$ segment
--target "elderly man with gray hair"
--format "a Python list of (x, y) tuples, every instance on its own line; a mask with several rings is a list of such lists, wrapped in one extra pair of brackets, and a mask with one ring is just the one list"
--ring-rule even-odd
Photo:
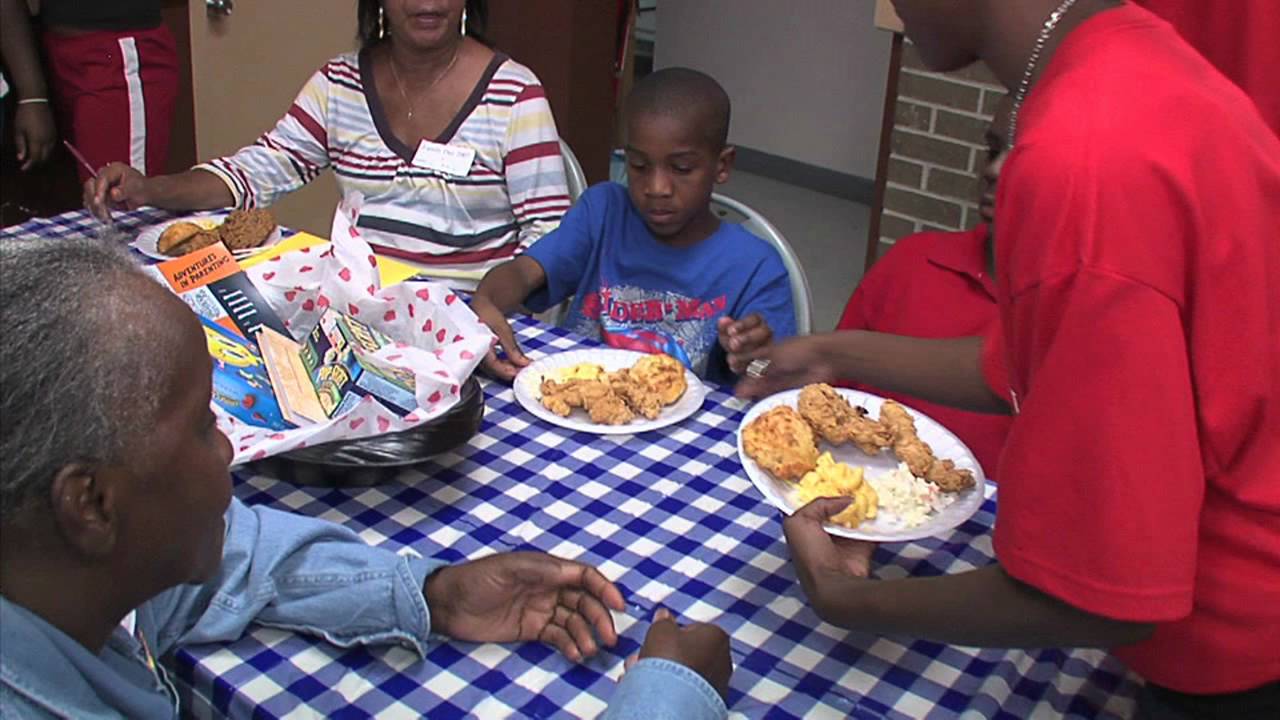
[[(0, 242), (0, 645), (0, 716), (9, 717), (134, 718), (177, 717), (179, 709), (164, 670), (153, 660), (184, 644), (235, 640), (251, 622), (313, 632), (340, 646), (400, 642), (423, 654), (431, 632), (473, 642), (543, 641), (575, 662), (617, 642), (610, 610), (624, 607), (620, 591), (592, 567), (540, 553), (503, 553), (455, 566), (368, 546), (349, 530), (325, 521), (243, 504), (231, 495), (230, 444), (218, 429), (210, 405), (212, 368), (200, 324), (182, 302), (138, 270), (123, 253), (92, 241), (5, 241)], [(636, 663), (622, 680), (609, 713), (615, 717), (720, 718), (726, 713), (722, 698), (731, 670), (725, 633), (709, 624), (679, 628), (667, 614), (655, 619)], [(76, 281), (74, 291), (51, 277)], [(135, 610), (132, 630), (121, 624)]]

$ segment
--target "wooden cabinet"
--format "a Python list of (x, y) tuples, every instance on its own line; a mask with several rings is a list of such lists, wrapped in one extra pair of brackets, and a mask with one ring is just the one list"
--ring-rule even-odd
[(562, 138), (571, 146), (591, 183), (607, 180), (614, 133), (616, 63), (619, 55), (620, 15), (627, 2), (611, 0), (489, 0), (488, 34), (493, 45), (534, 71), (544, 85)]
[(898, 16), (890, 0), (876, 0), (875, 24), (879, 28), (901, 33), (903, 29), (902, 21)]

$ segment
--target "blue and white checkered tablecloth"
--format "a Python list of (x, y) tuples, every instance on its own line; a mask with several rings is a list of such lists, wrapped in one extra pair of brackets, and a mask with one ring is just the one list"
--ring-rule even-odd
[[(249, 504), (264, 504), (345, 523), (369, 543), (458, 561), (504, 550), (537, 549), (594, 564), (619, 585), (629, 605), (616, 619), (621, 638), (618, 648), (580, 665), (571, 663), (546, 646), (438, 642), (423, 660), (402, 647), (340, 649), (314, 638), (257, 627), (235, 644), (184, 648), (172, 660), (192, 714), (203, 717), (593, 717), (605, 708), (625, 657), (638, 649), (655, 606), (669, 607), (683, 619), (714, 622), (731, 634), (735, 668), (728, 700), (732, 713), (751, 718), (1092, 717), (1129, 717), (1139, 682), (1115, 659), (1099, 650), (994, 651), (851, 633), (821, 622), (807, 605), (791, 568), (778, 514), (747, 480), (737, 456), (735, 433), (744, 409), (725, 391), (713, 388), (700, 412), (676, 427), (630, 436), (601, 436), (564, 430), (541, 421), (519, 407), (510, 388), (486, 384), (486, 417), (478, 435), (458, 450), (393, 474), (374, 487), (335, 489), (302, 487), (248, 470), (236, 474), (236, 494)], [(875, 560), (881, 579), (960, 572), (992, 562), (993, 498), (974, 517), (945, 537), (879, 547)], [(515, 324), (524, 347), (535, 356), (584, 346), (566, 332), (524, 318)], [(65, 216), (19, 228), (15, 235), (64, 237), (93, 228), (83, 217)], [(158, 217), (136, 214), (121, 222), (148, 222)]]
[[(35, 218), (25, 223), (0, 230), (0, 240), (11, 238), (34, 239), (56, 239), (86, 237), (100, 237), (107, 226), (94, 218), (86, 211), (75, 211), (48, 218)], [(132, 241), (138, 231), (148, 226), (173, 217), (173, 213), (153, 208), (115, 214), (111, 231), (119, 233), (124, 242)]]

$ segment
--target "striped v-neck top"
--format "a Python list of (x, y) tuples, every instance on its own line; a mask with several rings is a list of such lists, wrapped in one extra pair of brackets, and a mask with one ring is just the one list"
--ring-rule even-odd
[(220, 177), (231, 190), (237, 207), (267, 206), (316, 178), (325, 168), (332, 168), (344, 196), (357, 191), (364, 199), (357, 225), (379, 252), (429, 265), (481, 271), (504, 261), (558, 225), (570, 202), (554, 119), (539, 80), (529, 69), (497, 53), (470, 97), (436, 142), (475, 149), (475, 158), (466, 176), (455, 176), (412, 164), (416, 148), (407, 146), (392, 134), (374, 83), (371, 56), (366, 52), (339, 55), (312, 76), (282, 120), (253, 144), (231, 155), (196, 166)]

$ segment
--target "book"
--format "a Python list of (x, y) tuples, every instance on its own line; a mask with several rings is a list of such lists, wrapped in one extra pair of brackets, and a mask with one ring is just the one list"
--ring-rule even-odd
[(330, 307), (325, 310), (302, 346), (301, 359), (310, 376), (325, 414), (330, 417), (344, 413), (366, 396), (373, 396), (390, 410), (402, 416), (412, 412), (417, 406), (414, 375), (410, 372), (376, 360), (373, 355), (393, 342), (390, 338), (365, 324)]
[[(329, 245), (330, 241), (315, 235), (303, 232), (299, 232), (264, 250), (239, 261), (240, 268), (247, 269), (280, 256), (306, 248), (316, 248), (319, 253), (325, 251), (320, 247)], [(423, 271), (407, 263), (380, 254), (377, 258), (377, 266), (381, 286), (385, 288), (399, 283), (405, 280), (419, 276)]]
[(310, 374), (302, 361), (302, 346), (291, 338), (265, 327), (258, 332), (257, 341), (266, 365), (268, 375), (283, 417), (296, 425), (301, 426), (322, 422), (328, 417), (322, 407)]
[(231, 415), (249, 425), (279, 430), (288, 429), (295, 426), (284, 418), (263, 358), (254, 342), (230, 331), (211, 319), (201, 316), (207, 347), (213, 363), (213, 401)]
[(160, 262), (145, 269), (167, 286), (201, 317), (212, 321), (245, 339), (254, 339), (260, 327), (268, 327), (279, 333), (290, 336), (281, 320), (259, 292), (223, 243), (216, 243), (206, 248), (175, 259)]
[(329, 307), (323, 313), (303, 344), (268, 328), (260, 330), (257, 340), (283, 419), (300, 426), (317, 423), (348, 412), (365, 397), (373, 397), (390, 411), (403, 416), (417, 408), (414, 373), (377, 360), (372, 356), (381, 349), (394, 343), (386, 335)]

